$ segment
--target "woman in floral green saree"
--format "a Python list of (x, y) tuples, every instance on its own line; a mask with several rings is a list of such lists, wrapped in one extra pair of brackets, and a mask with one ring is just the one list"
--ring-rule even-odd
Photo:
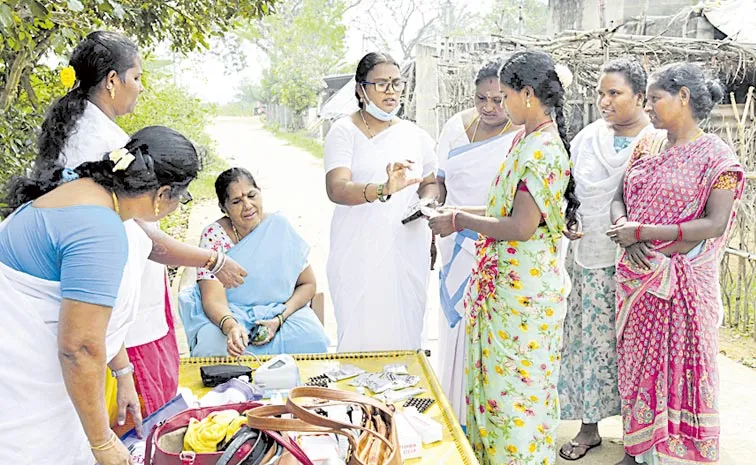
[(555, 464), (555, 432), (559, 418), (557, 386), (562, 327), (566, 310), (566, 297), (569, 291), (569, 281), (560, 252), (559, 243), (566, 228), (574, 225), (577, 206), (570, 169), (563, 110), (564, 88), (569, 85), (569, 71), (555, 65), (550, 56), (542, 52), (530, 51), (513, 54), (503, 67), (500, 75), (507, 111), (513, 123), (524, 126), (492, 183), (487, 207), (443, 211), (429, 221), (433, 232), (443, 236), (463, 227), (479, 233), (476, 262), (466, 296), (468, 347), (466, 368), (467, 380), (467, 432), (482, 465), (516, 464)]

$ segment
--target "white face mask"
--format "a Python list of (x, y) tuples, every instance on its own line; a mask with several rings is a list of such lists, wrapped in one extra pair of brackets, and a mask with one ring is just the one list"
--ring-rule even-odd
[(364, 109), (368, 114), (381, 121), (387, 122), (392, 120), (401, 109), (401, 104), (398, 104), (391, 112), (387, 112), (381, 109), (374, 103), (368, 99), (366, 90), (363, 85), (363, 92), (365, 99), (368, 103)]

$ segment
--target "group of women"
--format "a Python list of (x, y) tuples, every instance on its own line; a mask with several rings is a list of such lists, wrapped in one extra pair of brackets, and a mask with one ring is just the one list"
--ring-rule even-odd
[[(718, 462), (716, 332), (722, 309), (718, 284), (718, 265), (743, 187), (743, 170), (730, 148), (715, 135), (705, 134), (700, 126), (723, 96), (722, 88), (693, 64), (670, 64), (649, 76), (633, 58), (620, 58), (605, 64), (596, 87), (601, 118), (568, 141), (563, 106), (571, 74), (542, 51), (526, 51), (483, 66), (475, 80), (475, 107), (452, 116), (438, 138), (436, 181), (429, 139), (419, 128), (396, 117), (404, 85), (397, 64), (386, 54), (369, 53), (359, 64), (355, 79), (359, 111), (337, 122), (326, 138), (326, 182), (329, 198), (337, 204), (332, 223), (328, 275), (338, 326), (338, 350), (412, 349), (421, 347), (431, 237), (421, 224), (400, 222), (418, 201), (435, 197), (445, 206), (425, 211), (432, 234), (441, 237), (440, 297), (443, 313), (440, 349), (443, 386), (482, 464), (553, 464), (557, 453), (566, 460), (577, 460), (602, 443), (597, 424), (607, 417), (622, 414), (626, 455), (618, 464), (701, 464)], [(557, 449), (556, 430), (560, 419), (582, 420), (580, 433)]]
[[(557, 451), (565, 460), (577, 460), (602, 442), (596, 424), (608, 416), (622, 414), (626, 455), (619, 463), (704, 464), (718, 461), (716, 328), (722, 312), (716, 271), (743, 187), (743, 170), (727, 144), (698, 126), (722, 97), (722, 88), (693, 64), (672, 64), (647, 77), (641, 65), (628, 58), (607, 63), (596, 86), (601, 117), (569, 142), (563, 109), (570, 73), (541, 51), (524, 51), (485, 66), (476, 77), (475, 107), (454, 116), (445, 126), (435, 151), (432, 139), (417, 126), (398, 117), (404, 82), (397, 63), (387, 54), (368, 53), (357, 66), (355, 90), (360, 109), (333, 125), (325, 144), (326, 188), (335, 208), (327, 270), (337, 322), (339, 351), (418, 349), (421, 345), (434, 234), (441, 237), (442, 382), (482, 464), (554, 464), (558, 419), (582, 419), (580, 434)], [(281, 214), (265, 212), (260, 188), (249, 171), (234, 167), (217, 178), (216, 191), (223, 216), (203, 231), (200, 247), (189, 247), (163, 235), (154, 223), (192, 198), (187, 189), (199, 167), (195, 146), (177, 131), (155, 125), (128, 136), (114, 124), (115, 117), (133, 111), (141, 91), (139, 50), (122, 35), (100, 31), (89, 35), (70, 57), (78, 84), (52, 107), (42, 128), (35, 174), (13, 179), (6, 198), (13, 211), (0, 225), (0, 322), (7, 332), (0, 346), (5, 383), (0, 384), (0, 459), (3, 463), (128, 464), (130, 456), (112, 429), (130, 416), (136, 425), (176, 392), (178, 357), (163, 265), (198, 267), (198, 284), (180, 294), (180, 309), (193, 355), (325, 352), (329, 342), (309, 303), (315, 294), (315, 277), (307, 259), (309, 247)], [(439, 199), (444, 207), (422, 209), (428, 221), (405, 221), (413, 209)], [(105, 395), (108, 384), (115, 393), (110, 417)]]

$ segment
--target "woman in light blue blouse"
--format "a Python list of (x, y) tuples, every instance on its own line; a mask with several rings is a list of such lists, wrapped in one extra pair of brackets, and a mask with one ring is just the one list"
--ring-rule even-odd
[[(0, 341), (0, 377), (0, 408), (4, 419), (0, 424), (0, 463), (67, 464), (96, 463), (110, 465), (129, 463), (129, 453), (110, 428), (104, 397), (106, 363), (116, 377), (132, 374), (124, 346), (125, 335), (134, 317), (134, 304), (118, 290), (138, 278), (148, 257), (170, 265), (171, 257), (152, 250), (152, 243), (133, 220), (156, 221), (175, 210), (182, 199), (188, 199), (187, 186), (198, 175), (198, 156), (192, 143), (179, 133), (164, 127), (148, 127), (136, 133), (124, 148), (105, 154), (101, 161), (84, 163), (74, 170), (53, 168), (36, 180), (17, 178), (11, 183), (7, 203), (16, 210), (0, 226), (0, 325), (5, 333)], [(139, 403), (134, 389), (121, 395), (132, 396), (128, 406), (139, 428)]]

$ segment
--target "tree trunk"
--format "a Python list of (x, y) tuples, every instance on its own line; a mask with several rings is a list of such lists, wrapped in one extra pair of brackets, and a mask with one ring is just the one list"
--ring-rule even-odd
[(18, 89), (22, 78), (24, 69), (27, 67), (30, 55), (29, 50), (22, 50), (16, 54), (9, 72), (5, 87), (0, 94), (0, 108), (4, 112), (8, 110), (16, 97), (18, 93)]
[(30, 80), (30, 73), (27, 73), (22, 76), (21, 83), (27, 95), (27, 96), (35, 111), (39, 111), (40, 109), (39, 101), (34, 90)]

